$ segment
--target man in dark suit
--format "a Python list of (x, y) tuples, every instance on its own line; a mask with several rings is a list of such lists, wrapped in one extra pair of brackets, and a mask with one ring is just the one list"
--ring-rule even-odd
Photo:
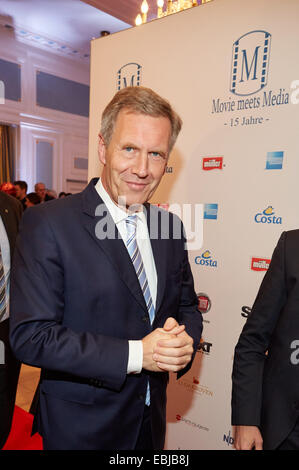
[(4, 446), (10, 431), (14, 408), (16, 392), (20, 368), (20, 364), (13, 355), (9, 343), (9, 306), (10, 284), (10, 267), (15, 245), (19, 222), (22, 214), (22, 207), (20, 202), (5, 193), (0, 191), (0, 344), (1, 348), (0, 363), (0, 449)]
[(169, 154), (181, 127), (181, 121), (168, 102), (148, 88), (130, 87), (117, 93), (104, 111), (99, 139), (99, 157), (103, 167), (101, 179), (94, 178), (82, 193), (37, 206), (24, 214), (13, 271), (13, 286), (11, 343), (18, 358), (25, 362), (42, 368), (38, 424), (46, 449), (162, 449), (164, 444), (166, 421), (166, 391), (169, 371), (181, 375), (190, 368), (202, 332), (202, 320), (197, 308), (197, 300), (185, 245), (182, 224), (178, 218), (147, 203), (157, 187), (165, 171)]
[(269, 268), (265, 275), (250, 315), (244, 327), (235, 350), (233, 373), (232, 408), (232, 424), (236, 426), (235, 447), (242, 450), (254, 448), (258, 450), (265, 449), (299, 449), (299, 367), (297, 358), (296, 347), (299, 337), (299, 317), (298, 313), (299, 305), (299, 230), (282, 233), (274, 252)]

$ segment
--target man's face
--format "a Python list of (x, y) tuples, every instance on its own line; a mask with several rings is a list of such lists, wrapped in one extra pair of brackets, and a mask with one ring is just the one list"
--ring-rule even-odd
[(18, 199), (22, 199), (23, 197), (23, 192), (21, 188), (17, 183), (15, 186), (16, 194), (16, 198)]
[(124, 108), (118, 115), (110, 143), (107, 147), (100, 134), (99, 139), (99, 157), (104, 166), (101, 179), (106, 190), (115, 203), (119, 202), (118, 197), (124, 197), (127, 207), (133, 204), (142, 204), (150, 199), (160, 182), (166, 167), (169, 151), (169, 142), (171, 130), (171, 125), (169, 119), (165, 117), (155, 117), (134, 113)]
[(46, 192), (46, 190), (45, 185), (40, 183), (41, 184), (37, 184), (35, 190), (38, 195), (42, 201), (43, 200), (44, 200)]

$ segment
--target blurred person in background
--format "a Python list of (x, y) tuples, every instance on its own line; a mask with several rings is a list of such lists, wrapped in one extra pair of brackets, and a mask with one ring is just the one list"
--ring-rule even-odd
[(16, 197), (16, 190), (14, 184), (7, 182), (3, 182), (0, 187), (0, 191), (4, 192), (14, 197)]
[(48, 189), (47, 191), (45, 184), (41, 182), (37, 182), (34, 187), (35, 191), (40, 198), (40, 202), (42, 203), (55, 199), (54, 197), (48, 194), (47, 193)]
[(22, 203), (23, 209), (24, 211), (26, 208), (26, 203), (25, 205), (26, 200), (26, 196), (28, 188), (28, 186), (26, 182), (24, 181), (15, 181), (14, 184), (16, 192), (16, 198)]
[(33, 193), (29, 193), (26, 197), (26, 199), (25, 203), (26, 207), (30, 207), (34, 206), (38, 204), (40, 204), (41, 201), (40, 198), (36, 193), (32, 192)]

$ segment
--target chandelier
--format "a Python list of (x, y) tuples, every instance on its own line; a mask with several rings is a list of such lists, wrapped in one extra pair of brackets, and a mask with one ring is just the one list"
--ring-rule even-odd
[[(192, 7), (198, 6), (198, 4), (204, 4), (212, 0), (177, 0), (175, 1), (171, 0), (167, 0), (166, 10), (164, 8), (164, 0), (157, 0), (157, 18), (161, 18), (166, 16)], [(149, 6), (148, 5), (147, 0), (143, 0), (141, 6), (141, 14), (138, 14), (135, 21), (136, 26), (140, 25), (147, 22), (147, 14), (149, 10)]]

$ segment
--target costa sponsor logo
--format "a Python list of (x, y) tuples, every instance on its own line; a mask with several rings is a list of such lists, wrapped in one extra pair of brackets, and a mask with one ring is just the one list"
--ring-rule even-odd
[(256, 258), (252, 258), (251, 265), (251, 269), (255, 271), (267, 271), (269, 267), (271, 261), (270, 259)]
[(197, 294), (198, 302), (198, 309), (202, 314), (206, 313), (210, 310), (211, 306), (211, 301), (207, 294), (203, 293), (199, 293)]
[(202, 255), (195, 257), (195, 264), (203, 266), (206, 266), (216, 268), (217, 266), (217, 261), (212, 258), (211, 253), (209, 250), (205, 250), (202, 254)]
[(268, 206), (264, 211), (256, 214), (254, 218), (254, 219), (256, 223), (269, 224), (282, 224), (282, 217), (277, 217), (275, 214), (274, 209), (272, 206)]
[(204, 157), (202, 162), (202, 166), (203, 170), (207, 171), (215, 169), (223, 169), (223, 157)]

